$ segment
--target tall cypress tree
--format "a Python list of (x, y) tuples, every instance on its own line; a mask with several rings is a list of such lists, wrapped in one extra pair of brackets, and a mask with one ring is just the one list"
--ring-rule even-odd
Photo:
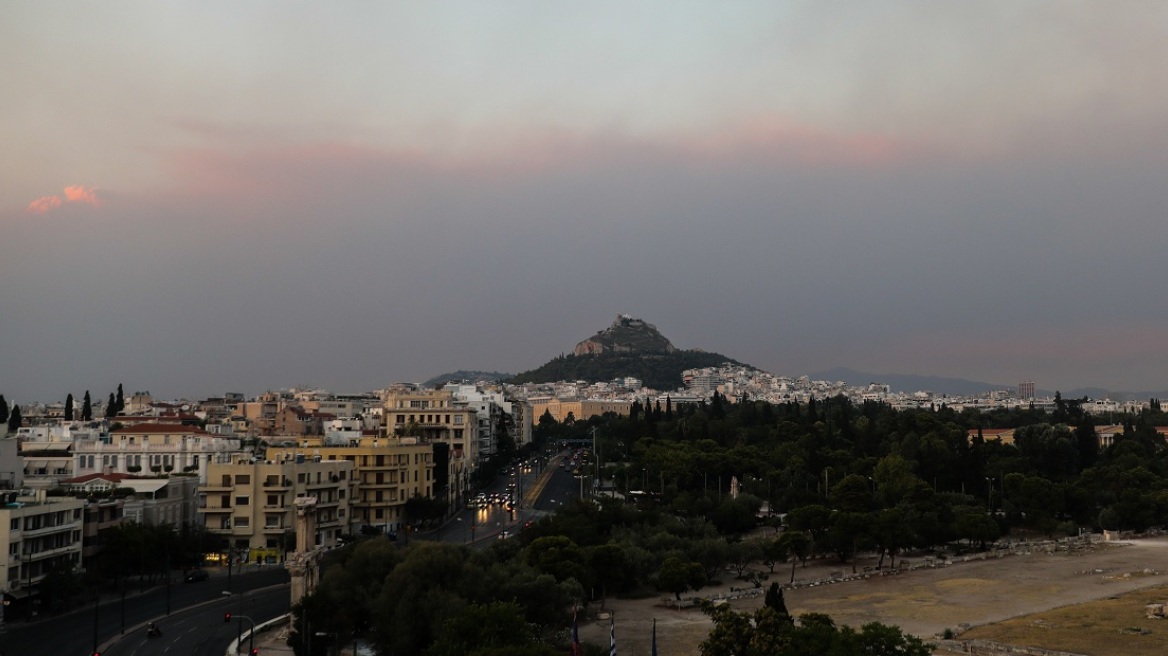
[(9, 408), (8, 404), (4, 396), (0, 393), (0, 423), (6, 422), (8, 418)]
[(111, 392), (105, 408), (105, 417), (109, 419), (114, 417), (118, 414), (115, 394)]
[(125, 405), (123, 390), (122, 384), (119, 383), (117, 388), (116, 401), (117, 413), (121, 413), (124, 409)]
[(21, 426), (22, 420), (21, 412), (19, 406), (20, 405), (14, 405), (11, 410), (8, 419), (7, 424), (9, 432), (14, 432)]
[(92, 421), (92, 406), (90, 393), (87, 389), (83, 398), (83, 402), (81, 414), (81, 419), (84, 421)]
[(74, 418), (74, 400), (73, 395), (69, 392), (66, 399), (64, 411), (64, 417), (66, 421), (72, 421)]

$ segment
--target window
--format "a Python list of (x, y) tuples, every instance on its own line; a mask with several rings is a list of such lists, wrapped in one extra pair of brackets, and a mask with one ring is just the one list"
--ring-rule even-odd
[(279, 506), (280, 495), (267, 495), (267, 501), (266, 505), (273, 507)]
[(250, 524), (250, 518), (246, 516), (240, 516), (235, 518), (235, 526), (242, 528), (248, 528)]
[(236, 496), (235, 499), (235, 504), (239, 506), (249, 506), (249, 496)]
[(250, 484), (250, 475), (246, 474), (238, 474), (235, 478), (236, 485), (245, 485)]

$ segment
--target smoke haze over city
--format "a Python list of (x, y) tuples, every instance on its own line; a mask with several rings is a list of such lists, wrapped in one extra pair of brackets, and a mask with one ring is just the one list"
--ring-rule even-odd
[(91, 390), (101, 398), (121, 382), (168, 398), (309, 384), (353, 392), (458, 369), (517, 371), (537, 367), (627, 312), (652, 322), (679, 348), (705, 348), (786, 376), (840, 366), (1062, 388), (1163, 389), (1168, 368), (1165, 249), (1168, 4), (991, 1), (965, 4), (906, 2), (591, 3), (574, 7), (537, 2), (412, 4), (207, 3), (5, 3), (0, 11), (0, 328), (0, 393), (22, 402)]

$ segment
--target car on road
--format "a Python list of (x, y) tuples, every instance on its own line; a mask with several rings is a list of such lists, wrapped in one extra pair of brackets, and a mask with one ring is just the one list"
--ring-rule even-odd
[(207, 580), (210, 577), (207, 571), (200, 569), (196, 569), (188, 572), (184, 580), (188, 583), (198, 582)]

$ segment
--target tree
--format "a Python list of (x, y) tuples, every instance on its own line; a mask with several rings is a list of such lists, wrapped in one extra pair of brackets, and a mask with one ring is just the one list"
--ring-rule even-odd
[(679, 558), (675, 556), (666, 559), (662, 564), (657, 574), (656, 581), (656, 587), (660, 590), (674, 593), (676, 599), (680, 600), (682, 593), (690, 589), (699, 589), (705, 583), (705, 573), (701, 565), (695, 562), (686, 562)]
[(73, 396), (70, 392), (66, 398), (64, 410), (64, 419), (71, 422), (74, 418), (74, 401)]
[(793, 622), (789, 612), (785, 604), (784, 594), (782, 589), (777, 582), (772, 582), (767, 591), (764, 600), (764, 605), (773, 610), (786, 622)]
[(21, 413), (19, 405), (14, 405), (9, 414), (7, 424), (9, 433), (16, 432), (21, 425), (22, 421)]
[(524, 555), (526, 563), (540, 571), (554, 576), (557, 581), (562, 582), (571, 577), (583, 583), (587, 576), (587, 571), (583, 565), (583, 555), (578, 545), (570, 539), (560, 535), (537, 538), (527, 548)]
[(761, 560), (768, 568), (770, 573), (773, 574), (776, 564), (785, 560), (789, 554), (787, 547), (779, 538), (770, 538), (762, 541), (761, 546)]
[(753, 614), (732, 611), (726, 606), (708, 606), (704, 609), (711, 615), (715, 626), (700, 647), (701, 656), (817, 656), (841, 654), (862, 654), (866, 656), (929, 656), (932, 647), (914, 636), (904, 634), (898, 627), (874, 623), (865, 624), (859, 632), (847, 627), (837, 627), (829, 616), (816, 613), (802, 614), (797, 625), (784, 619), (773, 607), (764, 606)]
[(632, 582), (633, 576), (625, 549), (620, 545), (612, 543), (585, 548), (584, 554), (589, 570), (592, 582), (600, 587), (602, 602), (602, 606), (610, 588), (615, 589), (622, 589)]
[(121, 383), (119, 383), (117, 389), (116, 398), (116, 402), (117, 414), (123, 413), (125, 406), (123, 388)]
[(512, 602), (492, 602), (485, 604), (471, 604), (447, 619), (438, 638), (426, 652), (427, 656), (490, 656), (506, 654), (521, 654), (525, 656), (540, 654), (559, 654), (549, 645), (541, 645), (526, 621), (520, 606)]
[(9, 407), (7, 402), (4, 396), (0, 393), (0, 423), (7, 422), (9, 413)]
[(790, 580), (793, 584), (795, 576), (795, 563), (801, 561), (805, 563), (811, 552), (811, 540), (803, 531), (787, 530), (780, 536), (779, 541), (785, 550), (791, 554), (791, 560), (792, 564)]
[(87, 389), (84, 395), (82, 407), (81, 416), (82, 421), (92, 421), (92, 405), (90, 393)]
[(105, 408), (105, 416), (107, 419), (111, 419), (117, 416), (118, 412), (116, 399), (114, 393), (111, 392)]

